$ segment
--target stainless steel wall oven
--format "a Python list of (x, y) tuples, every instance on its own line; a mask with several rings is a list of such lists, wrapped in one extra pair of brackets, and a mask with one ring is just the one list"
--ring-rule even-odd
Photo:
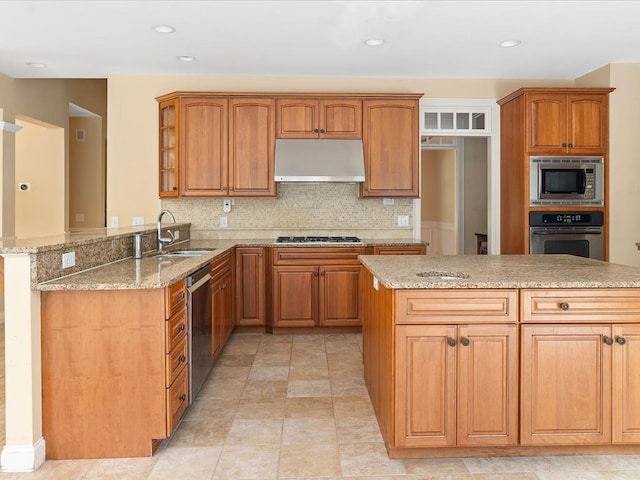
[(604, 260), (604, 248), (603, 213), (599, 211), (569, 212), (565, 211), (559, 212), (547, 212), (538, 211), (530, 213), (529, 223), (530, 227), (530, 254), (568, 254), (601, 260)]

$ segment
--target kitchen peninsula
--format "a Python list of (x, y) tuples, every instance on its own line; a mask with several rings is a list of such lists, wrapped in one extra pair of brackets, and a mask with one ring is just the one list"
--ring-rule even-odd
[(511, 255), (507, 256), (485, 256), (359, 257), (365, 268), (363, 283), (363, 340), (365, 379), (388, 453), (393, 458), (489, 455), (540, 455), (598, 453), (640, 453), (640, 269), (566, 255)]

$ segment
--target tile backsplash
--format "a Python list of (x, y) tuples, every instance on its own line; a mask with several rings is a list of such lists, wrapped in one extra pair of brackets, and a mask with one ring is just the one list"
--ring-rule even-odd
[[(382, 198), (358, 198), (359, 184), (341, 183), (281, 183), (277, 185), (278, 198), (253, 198), (233, 197), (235, 202), (230, 213), (223, 212), (223, 198), (196, 198), (166, 199), (162, 200), (162, 207), (171, 210), (178, 222), (191, 222), (191, 239), (263, 238), (280, 235), (297, 234), (309, 235), (316, 234), (356, 235), (365, 238), (389, 238), (408, 239), (414, 237), (413, 227), (398, 227), (398, 215), (408, 215), (411, 221), (413, 210), (413, 199), (395, 198), (394, 205), (384, 205)], [(220, 228), (220, 217), (227, 217), (227, 228)]]

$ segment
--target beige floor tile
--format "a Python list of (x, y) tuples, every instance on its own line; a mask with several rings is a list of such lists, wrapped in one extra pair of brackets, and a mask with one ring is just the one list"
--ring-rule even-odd
[(344, 396), (350, 397), (367, 395), (368, 392), (363, 378), (341, 378), (332, 376), (330, 381), (331, 385), (331, 395), (335, 397)]
[(287, 381), (250, 380), (248, 380), (241, 398), (245, 399), (250, 398), (264, 398), (285, 397), (287, 393)]
[(333, 397), (334, 416), (337, 418), (343, 417), (362, 416), (370, 416), (374, 415), (373, 407), (368, 396), (364, 395), (356, 396)]
[(226, 445), (277, 445), (281, 443), (283, 424), (284, 419), (278, 418), (264, 418), (260, 419), (256, 418), (245, 419), (241, 418), (236, 418), (233, 422), (227, 436)]
[(221, 453), (223, 447), (169, 447), (164, 450), (159, 452), (157, 461), (148, 478), (149, 480), (187, 479), (194, 480), (207, 480), (211, 479)]
[(382, 443), (383, 441), (377, 421), (373, 415), (368, 417), (341, 417), (335, 419), (338, 442), (340, 444), (369, 443)]
[(206, 421), (212, 419), (232, 419), (236, 415), (236, 411), (239, 405), (237, 398), (220, 398), (200, 395), (188, 409), (184, 418), (185, 420), (194, 421)]
[(216, 364), (220, 366), (237, 367), (250, 367), (253, 363), (255, 356), (254, 354), (221, 354), (216, 361)]
[(333, 417), (333, 408), (332, 399), (329, 397), (300, 397), (296, 398), (286, 398), (286, 408), (285, 413), (286, 417)]
[(333, 445), (337, 444), (337, 436), (335, 424), (333, 418), (321, 417), (296, 417), (292, 418), (285, 418), (283, 426), (282, 445)]
[(224, 445), (229, 431), (233, 422), (233, 418), (214, 418), (212, 419), (200, 419), (195, 421), (183, 420), (170, 439), (168, 444), (172, 447), (215, 446), (220, 446)]
[(329, 371), (325, 363), (324, 365), (291, 365), (289, 373), (289, 380), (308, 380), (329, 379)]
[(320, 334), (309, 334), (307, 335), (296, 335), (292, 336), (294, 346), (303, 345), (324, 345), (325, 340), (324, 335)]
[(199, 397), (230, 399), (236, 399), (241, 397), (245, 389), (246, 382), (242, 379), (238, 380), (219, 380), (209, 379), (200, 390)]
[(264, 342), (260, 344), (256, 355), (272, 354), (283, 355), (290, 355), (292, 350), (292, 343), (286, 343), (280, 342), (276, 343), (270, 342)]
[[(640, 455), (585, 455), (581, 457), (588, 470), (606, 471), (625, 470), (632, 470), (640, 472)], [(640, 479), (640, 474), (638, 476)]]
[(600, 473), (602, 480), (638, 480), (640, 477), (637, 471), (601, 471)]
[(340, 463), (337, 445), (324, 445), (320, 444), (313, 447), (313, 452), (310, 454), (308, 445), (283, 445), (280, 450), (280, 454), (278, 470), (278, 478), (313, 477), (340, 476)]
[(219, 381), (232, 380), (238, 382), (242, 380), (246, 380), (252, 367), (235, 367), (216, 365), (212, 370), (207, 380), (215, 381), (213, 382)]
[(284, 381), (288, 380), (289, 376), (289, 366), (252, 366), (248, 379), (253, 380), (280, 380)]
[(535, 473), (527, 472), (521, 473), (492, 473), (474, 474), (470, 477), (474, 480), (539, 480), (540, 478)]
[(20, 479), (35, 480), (71, 480), (82, 479), (94, 464), (97, 460), (47, 460), (40, 468), (34, 472), (21, 474)]
[(260, 343), (260, 339), (249, 339), (245, 338), (237, 337), (237, 339), (233, 339), (228, 343), (225, 346), (221, 354), (224, 355), (255, 354), (256, 354)]
[(242, 399), (238, 402), (235, 418), (285, 418), (285, 397), (279, 397), (271, 398), (267, 397), (265, 398), (254, 398)]
[(277, 474), (280, 446), (278, 445), (227, 445), (223, 450), (213, 476), (213, 480), (236, 480), (243, 479), (276, 480)]
[(107, 459), (96, 460), (92, 467), (91, 467), (83, 478), (83, 480), (105, 480), (110, 479), (119, 480), (123, 479), (132, 480), (146, 480), (154, 467), (157, 460), (157, 457), (143, 457), (139, 458)]
[(295, 397), (331, 397), (331, 388), (329, 379), (319, 379), (317, 380), (290, 380), (288, 383), (287, 396), (288, 398)]
[(500, 457), (484, 458), (480, 457), (463, 459), (468, 471), (474, 474), (483, 473), (505, 473), (516, 472), (520, 473), (529, 472), (545, 472), (554, 471), (558, 472), (581, 471), (585, 471), (589, 469), (580, 456), (542, 456), (538, 457)]
[(361, 443), (355, 444), (339, 445), (342, 476), (347, 477), (353, 476), (380, 475), (402, 475), (406, 474), (405, 466), (402, 460), (392, 460), (388, 458), (386, 450), (382, 443)]
[(443, 474), (469, 474), (469, 472), (461, 458), (436, 458), (432, 459), (407, 459), (403, 460), (407, 474), (420, 475)]
[(264, 354), (257, 354), (254, 359), (253, 366), (289, 366), (291, 358), (290, 354), (273, 354), (268, 353)]
[[(600, 472), (586, 471), (579, 471), (577, 472), (536, 472), (536, 477), (535, 475), (536, 480), (601, 480), (604, 478)], [(640, 472), (633, 472), (636, 474), (636, 478), (640, 478)]]
[(326, 366), (327, 364), (326, 356), (324, 353), (302, 352), (293, 352), (290, 359), (290, 366)]

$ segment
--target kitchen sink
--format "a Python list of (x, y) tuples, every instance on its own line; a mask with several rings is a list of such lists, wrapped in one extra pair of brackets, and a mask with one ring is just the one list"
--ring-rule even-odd
[(195, 257), (204, 255), (212, 252), (215, 249), (211, 249), (207, 250), (178, 250), (166, 252), (157, 255), (159, 256), (164, 257)]
[(464, 280), (469, 278), (469, 274), (454, 272), (447, 272), (430, 271), (426, 272), (421, 272), (416, 275), (427, 280), (436, 281), (451, 281)]

